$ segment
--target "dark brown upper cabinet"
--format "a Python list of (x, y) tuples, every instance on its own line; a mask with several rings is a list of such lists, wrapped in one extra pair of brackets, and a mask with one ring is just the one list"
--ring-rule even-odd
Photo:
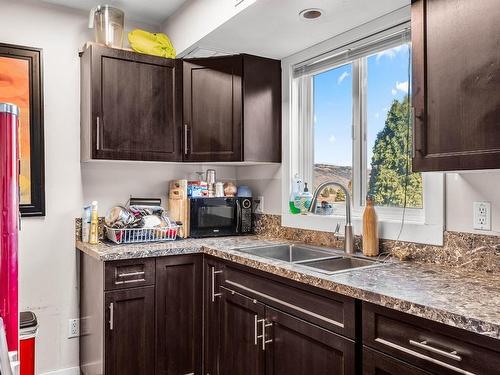
[(221, 57), (184, 60), (183, 79), (184, 94), (183, 98), (184, 112), (184, 160), (206, 162), (281, 162), (281, 61), (247, 55), (237, 55)]
[(412, 0), (413, 87), (414, 123), (414, 148), (413, 171), (440, 171), (485, 169), (500, 168), (500, 48), (500, 8), (498, 0), (471, 1), (467, 0)]
[(124, 50), (108, 48), (91, 43), (81, 55), (81, 152), (83, 161), (94, 159), (166, 161), (182, 161), (181, 141), (182, 127), (182, 61), (140, 54)]

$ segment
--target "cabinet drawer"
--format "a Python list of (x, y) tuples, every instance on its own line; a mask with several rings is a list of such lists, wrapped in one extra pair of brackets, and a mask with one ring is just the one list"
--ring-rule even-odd
[(155, 258), (145, 258), (143, 259), (135, 259), (105, 262), (105, 290), (110, 290), (135, 287), (150, 285), (155, 285)]
[(363, 321), (363, 340), (364, 344), (436, 374), (492, 374), (500, 368), (500, 341), (431, 321), (368, 303), (363, 303), (362, 317)]
[(290, 285), (290, 281), (274, 276), (271, 280), (252, 271), (243, 270), (230, 264), (226, 264), (222, 274), (222, 281), (224, 286), (258, 300), (268, 305), (339, 334), (352, 338), (355, 336), (355, 314), (354, 299), (333, 293), (318, 291), (318, 293)]
[(413, 366), (409, 364), (373, 350), (366, 347), (363, 348), (363, 375), (377, 375), (381, 374), (388, 375), (430, 375), (430, 373)]

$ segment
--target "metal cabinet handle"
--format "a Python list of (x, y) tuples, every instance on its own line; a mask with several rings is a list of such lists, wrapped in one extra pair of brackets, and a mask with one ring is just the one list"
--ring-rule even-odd
[(268, 327), (272, 326), (272, 323), (267, 323), (266, 319), (261, 319), (257, 321), (260, 322), (262, 327), (262, 335), (257, 336), (257, 337), (262, 339), (262, 350), (265, 351), (266, 349), (266, 344), (270, 343), (274, 340), (271, 339), (267, 340), (266, 337), (266, 327)]
[(260, 336), (258, 334), (258, 321), (259, 323), (258, 316), (256, 315), (254, 315), (254, 345), (258, 345), (258, 340)]
[(136, 279), (120, 281), (115, 281), (115, 285), (124, 284), (140, 282), (142, 282), (147, 281), (143, 278), (139, 279)]
[(430, 346), (426, 340), (420, 342), (413, 340), (409, 339), (409, 344), (416, 347), (438, 354), (456, 361), (460, 361), (462, 360), (461, 356), (458, 355), (456, 350), (450, 351), (452, 352), (447, 352)]
[[(265, 323), (265, 319), (256, 319), (255, 322), (255, 343), (256, 345), (258, 343), (258, 339), (262, 339), (262, 344), (261, 349), (264, 350), (265, 350), (265, 332), (264, 327)], [(262, 334), (260, 335), (257, 334), (258, 329), (258, 325), (259, 323), (262, 324)], [(257, 318), (257, 316), (254, 317)]]
[(410, 117), (411, 125), (411, 129), (412, 135), (411, 133), (412, 141), (412, 158), (415, 158), (416, 154), (416, 143), (415, 124), (415, 108), (413, 107), (411, 107), (411, 119)]
[(211, 267), (211, 298), (212, 302), (215, 302), (215, 297), (218, 297), (222, 295), (222, 293), (215, 293), (215, 275), (218, 274), (222, 273), (222, 270), (218, 270), (218, 271), (215, 270), (215, 266)]
[(185, 124), (184, 127), (184, 154), (187, 155), (188, 155), (189, 151), (189, 145), (188, 138), (189, 128), (187, 124)]
[(112, 330), (113, 330), (114, 324), (114, 304), (111, 302), (109, 305), (110, 314), (109, 325), (109, 329)]
[(423, 354), (404, 347), (384, 339), (376, 338), (375, 341), (379, 343), (400, 351), (407, 354), (420, 359), (427, 361), (456, 372), (463, 375), (477, 375), (471, 372), (470, 372), (449, 364), (433, 358)]
[(124, 277), (128, 277), (141, 275), (145, 275), (145, 271), (136, 271), (138, 272), (122, 273), (117, 275), (117, 276), (122, 278)]
[(100, 118), (98, 115), (96, 118), (96, 146), (97, 150), (99, 150), (101, 149), (100, 138)]

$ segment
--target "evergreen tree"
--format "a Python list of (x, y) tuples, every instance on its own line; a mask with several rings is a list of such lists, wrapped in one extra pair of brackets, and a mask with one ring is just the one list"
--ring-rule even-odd
[[(404, 206), (405, 180), (407, 179), (406, 189), (407, 193), (406, 207), (422, 207), (422, 182), (421, 173), (411, 173), (411, 162), (408, 158), (411, 151), (411, 136), (408, 114), (409, 99), (407, 95), (402, 101), (394, 100), (387, 115), (384, 128), (378, 133), (374, 144), (369, 185), (369, 195), (373, 198), (375, 205), (392, 206)], [(406, 174), (407, 165), (410, 170), (407, 178)]]

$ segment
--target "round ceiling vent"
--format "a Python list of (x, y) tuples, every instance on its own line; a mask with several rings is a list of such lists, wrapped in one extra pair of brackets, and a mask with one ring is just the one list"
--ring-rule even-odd
[(302, 10), (299, 14), (300, 18), (304, 19), (305, 20), (312, 20), (317, 19), (323, 15), (323, 10), (322, 10), (318, 8), (309, 8)]

